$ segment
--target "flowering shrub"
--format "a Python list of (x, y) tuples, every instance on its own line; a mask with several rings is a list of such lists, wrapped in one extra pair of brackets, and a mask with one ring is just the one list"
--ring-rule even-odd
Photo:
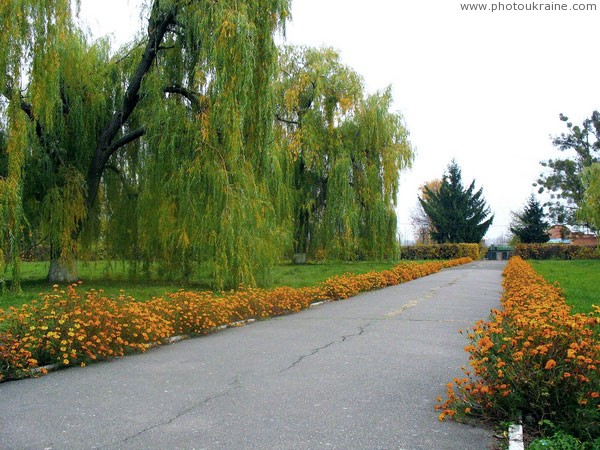
[(31, 373), (31, 369), (37, 367), (37, 360), (33, 359), (31, 353), (20, 346), (20, 341), (10, 334), (4, 333), (0, 333), (0, 382), (4, 378), (3, 374), (9, 373), (14, 377), (21, 377), (29, 375)]
[(466, 377), (454, 379), (448, 386), (448, 398), (438, 409), (442, 410), (440, 419), (457, 414), (472, 413), (499, 420), (515, 420), (520, 413), (541, 423), (548, 420), (576, 436), (591, 440), (600, 436), (600, 307), (595, 306), (593, 313), (572, 315), (558, 287), (547, 282), (519, 257), (514, 257), (509, 262), (504, 272), (502, 311), (493, 309), (490, 321), (479, 321), (468, 335), (470, 344), (464, 349), (470, 353), (470, 370), (464, 369)]
[(179, 291), (141, 302), (123, 294), (113, 298), (107, 298), (102, 291), (90, 290), (82, 294), (78, 285), (69, 286), (66, 290), (60, 290), (55, 285), (53, 293), (42, 296), (41, 301), (0, 312), (0, 320), (8, 332), (0, 335), (0, 380), (19, 378), (36, 373), (45, 373), (44, 369), (35, 372), (31, 370), (46, 365), (67, 366), (77, 364), (84, 365), (91, 361), (118, 357), (134, 351), (143, 351), (152, 346), (159, 345), (171, 336), (206, 334), (222, 326), (248, 319), (259, 319), (297, 312), (320, 300), (340, 300), (362, 292), (400, 283), (436, 272), (440, 269), (470, 262), (470, 257), (454, 260), (400, 265), (391, 270), (360, 275), (348, 274), (331, 278), (316, 287), (302, 288), (279, 287), (271, 290), (248, 288), (223, 293)]

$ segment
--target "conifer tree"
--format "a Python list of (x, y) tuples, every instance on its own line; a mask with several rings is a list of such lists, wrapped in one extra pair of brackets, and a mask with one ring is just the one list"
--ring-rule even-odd
[(439, 190), (435, 191), (425, 186), (423, 196), (419, 197), (419, 201), (428, 217), (430, 218), (433, 228), (431, 236), (438, 243), (479, 243), (489, 228), (493, 220), (493, 216), (483, 197), (482, 188), (475, 192), (475, 183), (474, 179), (466, 190), (462, 184), (461, 171), (456, 162), (452, 161), (449, 165), (447, 174), (444, 174)]
[(514, 219), (509, 230), (523, 243), (544, 243), (549, 240), (549, 236), (547, 232), (549, 225), (544, 219), (545, 215), (541, 205), (532, 194), (528, 200), (522, 212), (514, 214)]

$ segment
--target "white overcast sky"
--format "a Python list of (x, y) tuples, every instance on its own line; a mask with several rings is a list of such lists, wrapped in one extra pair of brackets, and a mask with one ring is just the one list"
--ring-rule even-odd
[[(532, 184), (542, 169), (539, 161), (562, 155), (551, 143), (551, 138), (566, 130), (559, 118), (561, 112), (578, 124), (600, 106), (600, 61), (597, 53), (600, 1), (581, 0), (596, 6), (596, 11), (506, 11), (502, 12), (462, 11), (458, 0), (292, 0), (292, 19), (287, 25), (285, 44), (330, 47), (339, 51), (343, 62), (362, 75), (369, 93), (392, 86), (395, 110), (404, 116), (416, 154), (413, 169), (402, 172), (398, 204), (399, 231), (404, 242), (413, 238), (409, 220), (410, 212), (417, 204), (418, 187), (425, 182), (442, 176), (449, 162), (454, 158), (461, 168), (465, 185), (475, 178), (495, 216), (494, 223), (486, 236), (490, 240), (507, 232), (511, 212), (520, 209), (534, 189)], [(111, 34), (115, 43), (126, 42), (140, 26), (140, 0), (81, 0), (81, 17), (95, 35)], [(569, 1), (565, 5), (570, 9), (575, 2)]]

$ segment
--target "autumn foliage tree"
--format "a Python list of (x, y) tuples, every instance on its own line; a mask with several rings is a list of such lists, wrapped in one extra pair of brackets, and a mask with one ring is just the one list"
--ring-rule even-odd
[[(433, 224), (418, 200), (416, 208), (411, 211), (410, 219), (413, 230), (415, 232), (415, 236), (418, 243), (429, 244), (431, 243), (431, 234), (434, 230)], [(425, 191), (426, 187), (430, 191), (436, 192), (440, 190), (441, 180), (436, 179), (425, 183), (420, 187), (421, 197), (427, 199), (428, 197)]]

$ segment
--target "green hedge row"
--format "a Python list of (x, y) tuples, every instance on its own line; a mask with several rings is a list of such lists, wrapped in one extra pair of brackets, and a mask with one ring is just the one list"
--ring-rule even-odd
[(566, 244), (517, 244), (515, 247), (515, 255), (519, 256), (524, 259), (537, 259), (541, 260), (548, 259), (559, 259), (563, 260), (584, 259), (600, 259), (600, 248), (597, 246), (581, 246)]
[(401, 259), (415, 260), (432, 259), (451, 259), (465, 257), (469, 257), (475, 260), (479, 260), (481, 255), (479, 244), (473, 243), (448, 243), (444, 244), (419, 245), (411, 246), (405, 246), (401, 247)]

